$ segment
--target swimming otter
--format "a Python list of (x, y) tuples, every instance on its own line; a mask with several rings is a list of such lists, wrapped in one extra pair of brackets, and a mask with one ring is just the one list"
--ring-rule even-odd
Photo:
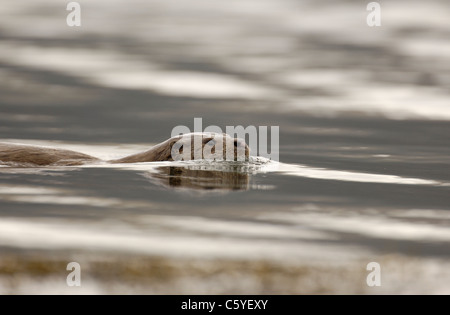
[[(200, 159), (215, 157), (216, 150), (220, 154), (223, 159), (227, 159), (227, 143), (233, 146), (232, 154), (235, 161), (243, 153), (246, 159), (249, 157), (249, 148), (244, 140), (233, 138), (226, 134), (208, 133), (191, 133), (173, 137), (153, 147), (147, 151), (122, 158), (117, 160), (103, 161), (97, 158), (78, 152), (67, 150), (6, 143), (0, 143), (0, 164), (26, 166), (30, 167), (41, 166), (73, 166), (99, 162), (106, 162), (115, 164), (122, 163), (133, 163), (163, 161), (174, 161), (174, 152), (186, 160)], [(190, 154), (185, 151), (183, 153), (183, 148), (191, 148)], [(223, 142), (223, 149), (221, 153), (219, 144)], [(197, 143), (201, 144), (201, 147), (195, 144)]]

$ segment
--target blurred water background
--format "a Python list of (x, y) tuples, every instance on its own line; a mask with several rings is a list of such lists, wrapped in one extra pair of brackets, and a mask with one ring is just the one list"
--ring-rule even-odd
[[(170, 137), (171, 129), (179, 124), (193, 128), (194, 117), (202, 117), (204, 126), (280, 126), (280, 166), (235, 172), (170, 164), (36, 169), (0, 168), (0, 293), (115, 293), (188, 294), (379, 293), (450, 293), (450, 40), (450, 8), (447, 1), (381, 1), (382, 27), (367, 27), (367, 1), (224, 0), (80, 1), (82, 27), (67, 27), (66, 2), (47, 0), (3, 0), (0, 11), (0, 140), (4, 141), (70, 148), (108, 159), (143, 150)], [(66, 265), (73, 260), (81, 264), (83, 283), (81, 288), (68, 288)], [(382, 268), (382, 287), (370, 288), (366, 283), (368, 262), (379, 262)]]

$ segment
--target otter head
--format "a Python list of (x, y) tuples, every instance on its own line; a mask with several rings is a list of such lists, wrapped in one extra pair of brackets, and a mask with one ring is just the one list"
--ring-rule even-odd
[(203, 159), (214, 160), (241, 161), (248, 160), (250, 151), (245, 141), (241, 139), (233, 138), (226, 134), (212, 133), (191, 133), (173, 137), (155, 146), (148, 151), (129, 156), (118, 160), (108, 161), (111, 163), (135, 163), (161, 161), (183, 161)]
[(245, 140), (231, 137), (225, 133), (221, 134), (217, 133), (190, 133), (185, 135), (176, 136), (168, 140), (170, 144), (170, 156), (167, 160), (181, 161), (205, 159), (210, 160), (245, 161), (249, 159), (250, 150)]

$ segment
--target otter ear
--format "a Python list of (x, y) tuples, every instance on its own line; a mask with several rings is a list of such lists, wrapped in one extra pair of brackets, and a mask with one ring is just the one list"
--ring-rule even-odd
[(166, 160), (171, 161), (178, 161), (183, 159), (183, 144), (180, 140), (184, 137), (181, 136), (171, 140), (168, 146), (167, 152), (165, 153), (167, 156)]
[(174, 152), (178, 152), (182, 153), (183, 151), (183, 144), (178, 141), (174, 141), (170, 144), (170, 148), (172, 153)]

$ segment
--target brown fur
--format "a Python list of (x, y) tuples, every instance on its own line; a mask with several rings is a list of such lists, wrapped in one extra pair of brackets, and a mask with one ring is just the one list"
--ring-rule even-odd
[(81, 165), (90, 162), (100, 161), (98, 159), (84, 154), (72, 151), (66, 150), (37, 147), (4, 143), (0, 143), (0, 161), (5, 164), (25, 166), (45, 166), (56, 165), (54, 166), (63, 165), (67, 166), (74, 165)]
[[(0, 143), (0, 164), (25, 167), (42, 166), (64, 166), (81, 165), (89, 163), (102, 162), (99, 159), (82, 153), (68, 150), (29, 146), (5, 143)], [(182, 143), (179, 141), (194, 141), (194, 138), (201, 137), (202, 144), (202, 148), (215, 137), (220, 137), (224, 139), (234, 141), (228, 135), (208, 134), (189, 134), (182, 139), (182, 136), (176, 136), (161, 143), (144, 152), (125, 157), (121, 159), (109, 161), (107, 162), (116, 164), (123, 163), (133, 163), (163, 161), (172, 161), (172, 148), (175, 143)], [(250, 152), (244, 141), (245, 149), (245, 154), (247, 158)], [(226, 141), (223, 141), (223, 146), (224, 158), (226, 158), (225, 154), (226, 150)], [(191, 159), (194, 159), (194, 144), (191, 147)], [(237, 156), (237, 150), (235, 146), (234, 151), (235, 156)]]
[(136, 163), (145, 162), (166, 161), (170, 161), (172, 160), (171, 156), (171, 152), (172, 146), (176, 141), (175, 139), (171, 138), (153, 147), (148, 151), (129, 156), (125, 157), (121, 159), (109, 161), (111, 163), (117, 164), (122, 163)]

